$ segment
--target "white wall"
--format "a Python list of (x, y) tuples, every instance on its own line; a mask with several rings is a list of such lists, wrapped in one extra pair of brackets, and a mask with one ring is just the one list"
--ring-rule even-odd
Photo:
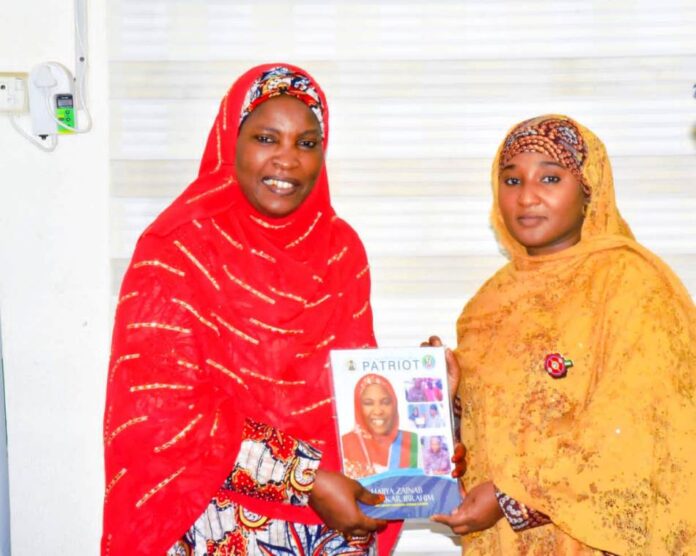
[[(62, 138), (55, 153), (42, 153), (17, 134), (0, 113), (0, 302), (5, 366), (11, 507), (12, 555), (17, 556), (47, 554), (88, 556), (98, 552), (103, 484), (101, 437), (105, 371), (107, 364), (109, 330), (108, 313), (108, 128), (105, 0), (88, 1), (90, 54), (89, 97), (94, 119), (93, 131), (83, 136)], [(3, 2), (0, 24), (0, 71), (28, 71), (37, 63), (55, 60), (74, 70), (73, 3), (65, 0), (35, 0), (27, 2)]]
[[(0, 339), (0, 556), (9, 556), (10, 552), (10, 532), (9, 509), (9, 487), (8, 476), (7, 453), (6, 419), (5, 408), (4, 381), (2, 347), (1, 337)], [(2, 328), (0, 322), (0, 333)]]

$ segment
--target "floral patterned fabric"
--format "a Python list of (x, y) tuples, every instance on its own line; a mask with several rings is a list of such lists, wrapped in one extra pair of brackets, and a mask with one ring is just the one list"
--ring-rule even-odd
[(270, 426), (247, 419), (242, 435), (242, 443), (234, 468), (225, 483), (226, 491), (233, 491), (271, 501), (288, 503), (299, 506), (306, 505), (308, 496), (314, 481), (315, 473), (321, 458), (321, 452), (305, 442), (300, 441)]
[(616, 207), (610, 163), (603, 145), (593, 133), (565, 116), (552, 115), (533, 119), (521, 127), (542, 127), (545, 122), (566, 122), (565, 128), (576, 129), (587, 152), (579, 168), (591, 195), (579, 244), (549, 255), (532, 257), (506, 230), (497, 201), (498, 175), (504, 142), (493, 164), (493, 226), (511, 261), (484, 284), (463, 310), (457, 325), (458, 345), (456, 352), (462, 371), (459, 393), (462, 404), (461, 438), (468, 452), (466, 488), (489, 480), (513, 500), (548, 516), (552, 523), (515, 533), (504, 519), (491, 529), (464, 539), (466, 556), (577, 554), (666, 555), (696, 554), (696, 520), (692, 505), (696, 497), (696, 461), (693, 456), (696, 421), (694, 382), (696, 358), (696, 309), (685, 287), (661, 260), (636, 242)]
[(551, 522), (549, 518), (544, 514), (526, 506), (496, 489), (496, 496), (504, 516), (513, 530), (517, 532), (547, 524)]
[[(286, 556), (290, 555), (307, 556), (373, 556), (377, 552), (371, 535), (365, 539), (348, 541), (338, 533), (322, 525), (307, 525), (272, 519), (255, 514), (232, 502), (226, 505), (216, 497), (206, 511), (196, 522), (193, 528), (167, 552), (167, 556)], [(218, 495), (224, 499), (222, 490)]]
[(202, 514), (184, 536), (169, 549), (167, 556), (215, 555), (266, 556), (273, 554), (286, 554), (324, 556), (345, 555), (371, 555), (377, 553), (372, 537), (348, 541), (337, 532), (322, 525), (306, 525), (268, 517), (248, 510), (234, 501), (232, 494), (240, 492), (295, 506), (305, 505), (322, 455), (308, 444), (294, 439), (264, 424), (247, 420), (244, 427), (242, 446), (234, 468)]

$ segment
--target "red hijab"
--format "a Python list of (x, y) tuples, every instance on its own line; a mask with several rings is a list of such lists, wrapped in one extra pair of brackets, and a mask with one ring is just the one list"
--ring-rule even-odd
[[(234, 164), (238, 129), (249, 94), (264, 73), (280, 65), (310, 81), (320, 100), (324, 149), (328, 141), (328, 110), (323, 92), (305, 71), (285, 63), (255, 67), (237, 79), (224, 98), (208, 139), (198, 178), (142, 234), (123, 282), (115, 321), (104, 424), (106, 483), (102, 555), (162, 555), (196, 521), (234, 466), (245, 417), (268, 424), (323, 450), (321, 469), (340, 469), (327, 366), (328, 349), (375, 346), (369, 300), (370, 276), (364, 249), (356, 233), (336, 215), (330, 203), (327, 174), (323, 168), (312, 192), (297, 210), (284, 218), (267, 218), (253, 208), (237, 185)], [(239, 495), (234, 500), (263, 515), (307, 523), (321, 523), (310, 507), (301, 508)], [(383, 555), (393, 542), (381, 542)]]

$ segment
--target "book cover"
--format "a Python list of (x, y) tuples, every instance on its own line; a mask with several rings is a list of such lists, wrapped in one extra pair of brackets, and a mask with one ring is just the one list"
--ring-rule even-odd
[(450, 513), (461, 501), (457, 480), (451, 479), (453, 444), (451, 415), (444, 348), (392, 348), (332, 350), (330, 355), (334, 393), (334, 406), (343, 464), (344, 473), (357, 480), (371, 491), (384, 494), (386, 500), (378, 506), (360, 505), (367, 515), (387, 519), (424, 519), (436, 513)]

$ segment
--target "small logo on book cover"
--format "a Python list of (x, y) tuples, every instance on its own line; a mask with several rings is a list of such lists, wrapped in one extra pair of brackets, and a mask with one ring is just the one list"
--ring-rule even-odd
[(429, 354), (423, 356), (422, 361), (423, 366), (425, 369), (429, 369), (434, 368), (436, 364), (436, 360), (434, 356)]

